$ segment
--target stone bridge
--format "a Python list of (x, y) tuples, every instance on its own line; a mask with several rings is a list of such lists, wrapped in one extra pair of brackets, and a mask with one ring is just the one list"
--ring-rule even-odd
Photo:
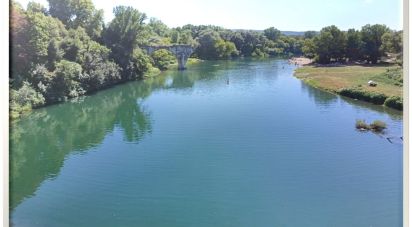
[(178, 44), (174, 44), (176, 45), (171, 45), (151, 46), (142, 46), (142, 49), (146, 50), (147, 54), (151, 55), (153, 52), (161, 49), (165, 49), (173, 53), (177, 59), (178, 61), (178, 70), (183, 70), (187, 68), (185, 66), (188, 59), (195, 49), (190, 45)]

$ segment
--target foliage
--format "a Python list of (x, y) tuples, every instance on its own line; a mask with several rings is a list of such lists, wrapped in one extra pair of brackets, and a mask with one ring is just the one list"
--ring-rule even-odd
[(122, 80), (128, 80), (140, 78), (149, 67), (150, 61), (147, 55), (138, 50), (138, 38), (139, 34), (144, 34), (144, 20), (146, 19), (146, 15), (131, 7), (119, 6), (114, 8), (114, 19), (109, 24), (103, 35), (103, 39), (105, 43), (111, 50), (111, 58), (122, 68)]
[(383, 51), (391, 53), (401, 53), (403, 48), (402, 40), (403, 32), (401, 31), (389, 31), (382, 35), (382, 47), (381, 47)]
[(401, 97), (397, 96), (392, 96), (388, 98), (387, 98), (384, 103), (385, 106), (400, 110), (403, 110), (403, 99)]
[(361, 30), (361, 34), (363, 45), (363, 50), (364, 58), (374, 64), (376, 64), (379, 58), (384, 55), (384, 51), (381, 47), (382, 43), (382, 36), (390, 30), (384, 25), (377, 24), (373, 25), (367, 25), (363, 26)]
[(161, 70), (164, 70), (168, 69), (169, 65), (175, 63), (176, 61), (176, 59), (173, 54), (166, 50), (162, 49), (153, 52), (151, 56), (154, 62), (154, 66), (155, 66)]
[(360, 130), (369, 130), (370, 128), (370, 126), (363, 120), (356, 120), (356, 122), (355, 127)]
[(81, 27), (85, 28), (89, 36), (91, 36), (95, 40), (99, 40), (100, 36), (103, 26), (103, 10), (96, 10), (91, 0), (48, 0), (49, 6), (49, 11), (50, 15), (57, 18), (65, 24), (69, 28), (75, 28)]
[[(187, 25), (175, 28), (169, 28), (160, 20), (152, 18), (146, 23), (147, 15), (131, 7), (121, 6), (113, 8), (114, 18), (108, 24), (104, 24), (102, 10), (97, 10), (91, 0), (48, 0), (48, 9), (39, 3), (29, 2), (26, 10), (18, 3), (11, 1), (10, 14), (10, 56), (11, 62), (10, 73), (11, 101), (13, 113), (17, 114), (33, 107), (60, 101), (94, 91), (122, 82), (139, 79), (148, 74), (152, 75), (168, 68), (169, 65), (175, 62), (175, 57), (165, 50), (156, 51), (149, 57), (141, 48), (145, 45), (157, 45), (188, 44), (196, 48), (192, 56), (202, 59), (226, 59), (238, 56), (248, 57), (303, 55), (317, 59), (321, 62), (352, 60), (368, 60), (373, 62), (386, 53), (399, 57), (402, 50), (402, 31), (391, 31), (383, 25), (364, 26), (361, 31), (350, 30), (346, 33), (333, 26), (325, 27), (321, 32), (309, 31), (302, 36), (286, 36), (273, 26), (262, 31), (232, 30), (210, 25)], [(402, 87), (402, 76), (398, 71), (387, 71), (387, 75), (379, 77)], [(367, 97), (374, 100), (379, 98), (368, 94)], [(33, 100), (28, 98), (28, 94), (33, 95)], [(388, 103), (398, 103), (389, 99)]]
[(281, 32), (277, 29), (273, 28), (275, 27), (271, 27), (269, 28), (268, 28), (263, 31), (265, 36), (270, 40), (273, 41), (275, 41), (279, 39), (281, 35)]
[(382, 105), (385, 101), (387, 97), (387, 96), (381, 93), (365, 91), (357, 88), (342, 88), (338, 93), (344, 96), (364, 101), (370, 102), (375, 104)]
[(376, 132), (382, 132), (385, 128), (386, 130), (386, 123), (382, 121), (376, 120), (369, 125), (370, 129)]
[(11, 93), (11, 98), (15, 105), (24, 106), (37, 107), (44, 104), (45, 102), (43, 95), (38, 92), (32, 87), (30, 83), (26, 82), (23, 82), (23, 86), (17, 90), (12, 90)]
[(48, 99), (52, 102), (66, 100), (69, 98), (76, 97), (85, 93), (85, 92), (81, 87), (79, 81), (81, 77), (82, 71), (82, 67), (77, 63), (65, 60), (62, 60), (56, 64), (56, 69), (53, 75), (50, 88), (48, 91)]
[(355, 61), (360, 59), (361, 58), (362, 44), (361, 33), (358, 31), (354, 29), (349, 29), (347, 32), (346, 51), (346, 57), (351, 61)]
[(385, 128), (386, 130), (386, 123), (382, 121), (378, 120), (373, 121), (371, 124), (367, 124), (364, 120), (356, 120), (356, 122), (355, 127), (359, 130), (367, 130), (365, 131), (371, 130), (375, 132), (382, 132)]
[(326, 27), (321, 30), (320, 35), (315, 37), (314, 40), (316, 52), (318, 57), (318, 61), (321, 63), (329, 63), (332, 59), (335, 61), (340, 61), (344, 58), (345, 50), (345, 43), (346, 41), (344, 33), (337, 28), (338, 27), (331, 25), (333, 26)]

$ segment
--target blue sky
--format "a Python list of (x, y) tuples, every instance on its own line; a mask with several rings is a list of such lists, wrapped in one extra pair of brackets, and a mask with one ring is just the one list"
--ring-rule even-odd
[[(344, 30), (351, 28), (359, 29), (366, 24), (385, 24), (393, 29), (402, 29), (402, 0), (287, 0), (255, 0), (251, 1), (243, 0), (151, 0), (118, 0), (114, 1), (102, 0), (92, 0), (96, 8), (105, 10), (105, 18), (106, 22), (110, 21), (113, 17), (112, 12), (113, 6), (122, 5), (132, 6), (140, 11), (144, 12), (150, 17), (155, 17), (161, 20), (170, 27), (181, 26), (187, 24), (211, 24), (234, 29), (264, 29), (273, 26), (281, 30), (298, 31), (315, 30), (319, 30), (323, 27), (333, 24)], [(25, 7), (30, 0), (16, 0)], [(47, 0), (37, 0), (35, 1), (47, 5)]]

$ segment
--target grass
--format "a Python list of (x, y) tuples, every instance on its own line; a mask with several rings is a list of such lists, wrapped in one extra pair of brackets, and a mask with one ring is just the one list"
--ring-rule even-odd
[(363, 120), (357, 120), (355, 125), (356, 129), (357, 129), (361, 131), (367, 131), (371, 130), (378, 133), (382, 133), (385, 128), (386, 130), (386, 123), (382, 121), (376, 120), (370, 124), (368, 124)]
[(356, 123), (355, 127), (359, 130), (369, 130), (370, 128), (370, 126), (363, 120), (357, 120)]
[[(374, 103), (380, 105), (384, 104), (387, 99), (391, 98), (388, 106), (397, 109), (402, 109), (402, 88), (403, 84), (402, 75), (402, 69), (398, 66), (393, 65), (379, 66), (343, 65), (345, 66), (327, 67), (305, 66), (297, 69), (295, 72), (295, 76), (311, 86), (324, 90), (343, 95), (352, 98)], [(378, 85), (375, 87), (368, 86), (368, 81), (374, 80)]]
[(385, 128), (386, 130), (386, 123), (378, 120), (376, 120), (369, 125), (371, 129), (372, 130), (376, 132), (382, 132)]

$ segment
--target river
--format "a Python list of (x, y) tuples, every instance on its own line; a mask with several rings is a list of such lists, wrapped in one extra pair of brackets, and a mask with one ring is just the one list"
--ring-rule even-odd
[[(402, 112), (344, 98), (309, 87), (293, 76), (294, 67), (281, 59), (268, 59), (256, 60), (244, 59), (229, 61), (208, 61), (192, 65), (185, 71), (168, 71), (157, 77), (116, 86), (89, 96), (36, 110), (11, 125), (10, 140), (10, 213), (12, 226), (40, 226), (44, 227), (73, 226), (249, 226), (402, 226), (402, 142), (399, 138), (389, 142), (385, 137), (402, 135)], [(381, 120), (388, 124), (386, 136), (356, 131), (354, 126), (356, 119)]]

